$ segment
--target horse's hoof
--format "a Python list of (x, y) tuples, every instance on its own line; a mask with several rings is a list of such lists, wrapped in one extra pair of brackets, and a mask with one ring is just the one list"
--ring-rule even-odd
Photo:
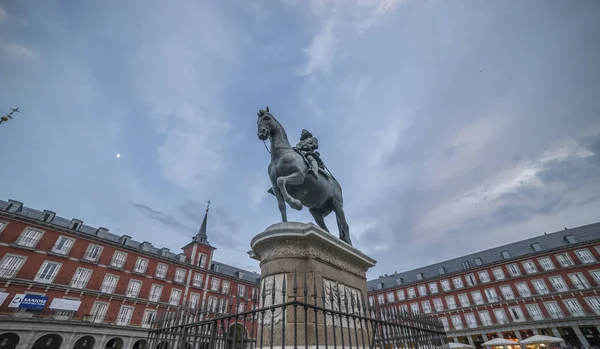
[(302, 210), (303, 205), (302, 204), (300, 201), (296, 200), (289, 202), (290, 207), (294, 209), (299, 211)]

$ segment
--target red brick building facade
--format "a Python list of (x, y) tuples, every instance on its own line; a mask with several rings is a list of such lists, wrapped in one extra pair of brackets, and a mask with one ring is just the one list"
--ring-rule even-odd
[(174, 254), (167, 249), (154, 247), (150, 242), (138, 242), (126, 235), (116, 235), (103, 228), (93, 228), (76, 219), (68, 220), (57, 216), (51, 211), (39, 211), (24, 207), (19, 201), (0, 202), (0, 346), (4, 349), (54, 348), (59, 349), (133, 348), (144, 349), (146, 345), (147, 329), (157, 316), (183, 308), (210, 309), (214, 312), (232, 312), (248, 309), (257, 301), (260, 275), (213, 261), (214, 247), (209, 244), (206, 232), (208, 209), (198, 233), (180, 254)]
[(376, 308), (392, 308), (397, 311), (435, 314), (444, 324), (451, 340), (479, 346), (482, 342), (498, 337), (521, 340), (538, 333), (563, 338), (566, 346), (585, 348), (600, 345), (600, 223), (598, 223), (544, 235), (406, 272), (383, 276), (369, 282), (369, 303)]

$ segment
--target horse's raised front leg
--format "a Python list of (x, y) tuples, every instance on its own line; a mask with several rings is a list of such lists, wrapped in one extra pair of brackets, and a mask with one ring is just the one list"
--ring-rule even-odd
[(287, 222), (286, 204), (282, 194), (278, 186), (274, 183), (271, 184), (273, 184), (272, 189), (272, 193), (276, 198), (278, 203), (278, 207), (281, 213), (282, 221), (283, 222)]
[(284, 199), (292, 208), (297, 210), (301, 210), (303, 206), (300, 201), (290, 196), (286, 189), (286, 185), (301, 185), (304, 181), (304, 176), (299, 170), (287, 176), (277, 177), (277, 186), (280, 190), (282, 194)]

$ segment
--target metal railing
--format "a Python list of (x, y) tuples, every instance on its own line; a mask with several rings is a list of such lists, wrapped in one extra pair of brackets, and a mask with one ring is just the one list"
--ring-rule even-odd
[(184, 309), (174, 312), (161, 313), (151, 328), (149, 335), (149, 347), (161, 349), (201, 349), (298, 348), (375, 348), (396, 349), (400, 348), (433, 349), (447, 348), (447, 341), (442, 323), (432, 316), (402, 313), (386, 308), (367, 308), (362, 292), (334, 284), (328, 284), (314, 277), (310, 279), (305, 275), (299, 283), (298, 274), (283, 276), (278, 286), (273, 278), (270, 285), (263, 281), (261, 292), (260, 307), (253, 305), (234, 313), (234, 306), (230, 304), (228, 310), (222, 308), (215, 313), (198, 310)]

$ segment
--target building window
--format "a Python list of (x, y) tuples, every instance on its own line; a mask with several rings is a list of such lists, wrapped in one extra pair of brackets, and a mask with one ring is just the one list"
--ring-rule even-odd
[(149, 297), (149, 301), (155, 302), (159, 302), (162, 292), (163, 286), (155, 284), (153, 284), (150, 291)]
[(398, 300), (405, 300), (405, 294), (404, 290), (400, 289), (402, 290), (397, 290), (396, 292)]
[(484, 303), (484, 301), (482, 295), (480, 291), (473, 291), (471, 294), (472, 297), (474, 302), (476, 305), (480, 305)]
[(444, 308), (442, 300), (439, 298), (434, 298), (433, 301), (434, 307), (436, 311), (440, 312), (444, 310)]
[(124, 265), (127, 257), (127, 254), (123, 252), (119, 251), (115, 251), (115, 252), (112, 259), (110, 264), (112, 267), (119, 268), (123, 268)]
[(177, 289), (172, 289), (171, 292), (170, 301), (169, 299), (169, 304), (174, 305), (178, 305), (181, 297), (181, 290)]
[(451, 289), (451, 288), (450, 284), (448, 280), (441, 280), (441, 286), (443, 291), (450, 291)]
[(474, 261), (476, 266), (480, 266), (484, 263), (482, 263), (482, 259), (479, 257), (475, 258)]
[(550, 257), (541, 257), (543, 258), (539, 258), (538, 261), (540, 264), (543, 270), (547, 271), (549, 270), (553, 270), (555, 267)]
[(209, 296), (208, 299), (208, 311), (213, 313), (216, 312), (217, 308), (217, 299), (213, 296)]
[(502, 251), (501, 254), (504, 259), (508, 259), (512, 257), (511, 256), (509, 252), (510, 251), (504, 250), (506, 251)]
[(199, 252), (198, 266), (201, 268), (206, 268), (207, 256), (206, 254), (200, 253)]
[(64, 237), (66, 236), (59, 236), (51, 251), (55, 253), (63, 255), (67, 255), (70, 251), (74, 243), (75, 239)]
[(416, 298), (415, 288), (411, 287), (407, 289), (408, 297), (409, 299)]
[(417, 276), (417, 280), (422, 280), (423, 278), (423, 273), (417, 273), (416, 278)]
[(155, 277), (165, 279), (167, 275), (168, 265), (162, 263), (158, 263), (155, 274)]
[(176, 271), (174, 279), (174, 281), (180, 283), (184, 283), (185, 279), (185, 270), (183, 269), (177, 268)]
[(401, 303), (400, 308), (401, 313), (406, 314), (410, 313), (409, 312), (408, 305), (404, 304), (402, 304)]
[(577, 241), (574, 235), (570, 234), (571, 235), (566, 235), (564, 238), (565, 242), (566, 240), (567, 242), (572, 244), (577, 243)]
[(510, 285), (504, 285), (499, 287), (501, 292), (503, 296), (506, 300), (510, 300), (514, 299), (514, 294)]
[(116, 287), (119, 277), (115, 275), (106, 274), (100, 289), (100, 292), (104, 293), (111, 294), (113, 293)]
[(379, 282), (381, 283), (377, 283), (376, 287), (378, 290), (382, 290), (383, 288), (383, 283)]
[(146, 271), (148, 264), (148, 259), (143, 259), (145, 258), (138, 257), (135, 264), (134, 269), (133, 271), (137, 273), (144, 274)]
[(394, 294), (393, 292), (389, 292), (386, 294), (388, 303), (396, 302), (395, 301)]
[(434, 283), (429, 283), (429, 289), (432, 294), (435, 294), (439, 292), (438, 287), (436, 282), (432, 282)]
[(396, 278), (396, 285), (402, 285), (403, 281), (403, 279), (401, 278)]
[(509, 312), (515, 322), (521, 322), (525, 320), (525, 317), (522, 310), (520, 306), (514, 306), (516, 307), (511, 307), (509, 308)]
[(456, 330), (459, 330), (463, 328), (462, 320), (461, 319), (460, 315), (455, 315), (451, 316), (451, 319), (453, 326)]
[(432, 312), (431, 305), (429, 300), (424, 300), (426, 301), (422, 301), (421, 304), (423, 311), (426, 314), (428, 314)]
[(453, 281), (454, 287), (457, 289), (463, 288), (463, 282), (461, 277), (456, 277), (452, 279)]
[(0, 264), (0, 277), (5, 278), (11, 278), (15, 277), (24, 263), (26, 259), (26, 257), (15, 255), (9, 255), (5, 255)]
[(133, 308), (128, 306), (122, 306), (120, 310), (119, 314), (117, 318), (116, 324), (122, 326), (127, 326), (129, 323), (131, 319), (133, 312)]
[(476, 328), (477, 326), (477, 322), (475, 317), (474, 314), (470, 313), (466, 313), (465, 315), (464, 313), (465, 321), (466, 323), (469, 328)]
[(89, 244), (89, 245), (86, 252), (84, 256), (84, 259), (88, 261), (96, 262), (99, 258), (102, 247), (97, 245), (91, 244)]
[(521, 274), (519, 269), (517, 265), (518, 264), (511, 264), (507, 265), (507, 266), (509, 274), (513, 277), (520, 276)]
[(505, 275), (503, 269), (500, 267), (492, 269), (493, 274), (496, 281), (503, 280), (505, 279)]
[(596, 315), (600, 315), (600, 298), (598, 297), (591, 297), (585, 299), (589, 306), (593, 313), (594, 312)]
[(537, 252), (542, 251), (542, 247), (541, 247), (540, 243), (536, 242), (531, 245), (532, 250), (535, 252)]
[(447, 318), (443, 317), (441, 318), (439, 318), (439, 319), (443, 325), (446, 332), (447, 331), (449, 330), (449, 324)]
[(62, 264), (50, 261), (45, 261), (40, 268), (35, 278), (35, 282), (48, 283), (52, 283), (54, 280), (60, 269)]
[(219, 308), (222, 313), (228, 313), (228, 299), (226, 298), (221, 298), (219, 301)]
[(593, 263), (595, 262), (595, 258), (594, 257), (588, 249), (581, 249), (583, 250), (579, 250), (575, 251), (576, 254), (581, 263), (586, 264)]
[(556, 302), (552, 301), (553, 302), (548, 302), (544, 303), (548, 313), (551, 318), (556, 319), (563, 318), (563, 313), (562, 311)]
[(485, 289), (485, 291), (486, 297), (490, 303), (497, 302), (501, 300), (501, 299), (498, 295), (495, 288), (494, 288)]
[(155, 310), (149, 310), (147, 309), (144, 314), (144, 316), (142, 322), (142, 328), (150, 328), (155, 320), (157, 311)]
[(136, 298), (137, 298), (141, 289), (142, 281), (136, 280), (130, 280), (128, 288), (126, 293), (127, 297)]
[(462, 294), (458, 294), (459, 304), (460, 302), (461, 307), (466, 307), (470, 306), (470, 302), (468, 297), (467, 294), (463, 293)]
[(240, 297), (244, 298), (246, 294), (246, 289), (245, 285), (239, 284), (238, 283), (237, 292), (238, 297)]
[(537, 280), (532, 280), (532, 283), (536, 291), (539, 295), (544, 295), (550, 293), (548, 288), (547, 288), (546, 284), (543, 279), (539, 279)]
[(582, 273), (572, 273), (574, 274), (569, 274), (569, 277), (576, 289), (586, 289), (590, 287), (589, 283), (587, 281), (583, 275)]
[(491, 280), (488, 271), (485, 270), (483, 271), (478, 272), (478, 277), (479, 275), (480, 282), (485, 283), (492, 281)]
[(95, 323), (102, 323), (107, 312), (108, 308), (108, 303), (98, 302), (96, 302), (93, 306), (90, 313), (91, 321)]
[(440, 275), (444, 275), (446, 272), (445, 267), (439, 267), (438, 270), (438, 274)]
[(418, 285), (418, 288), (419, 296), (423, 296), (422, 297), (427, 295), (427, 293), (426, 286), (424, 285)]
[(40, 240), (43, 233), (42, 231), (36, 230), (29, 228), (28, 228), (24, 230), (24, 231), (20, 236), (16, 243), (17, 245), (25, 247), (34, 248)]
[(418, 303), (411, 303), (410, 305), (412, 313), (415, 314), (421, 313), (420, 312), (420, 311)]
[(469, 286), (473, 286), (477, 284), (477, 281), (474, 274), (466, 274), (465, 277), (466, 281)]
[(493, 310), (494, 314), (495, 319), (496, 317), (496, 322), (499, 324), (504, 324), (508, 323), (508, 320), (506, 314), (503, 309), (495, 309)]
[(378, 305), (384, 305), (385, 303), (385, 299), (383, 294), (379, 294), (378, 296), (377, 294)]
[(549, 277), (550, 282), (555, 290), (558, 292), (561, 292), (568, 291), (568, 288), (564, 280), (561, 276), (556, 276), (552, 277)]
[(598, 286), (600, 286), (600, 270), (593, 270), (589, 272), (593, 278)]
[(200, 295), (195, 293), (191, 293), (190, 296), (189, 304), (190, 308), (195, 309), (196, 309), (200, 301)]
[(245, 311), (246, 311), (245, 306), (246, 305), (242, 302), (239, 302), (238, 300), (237, 307), (237, 313), (241, 313)]
[(522, 282), (524, 283), (519, 283), (515, 284), (519, 293), (520, 296), (523, 297), (530, 297), (531, 295), (530, 289), (529, 288), (526, 283)]
[(195, 273), (193, 279), (193, 286), (196, 287), (202, 287), (203, 279), (203, 275), (199, 273)]
[(218, 292), (219, 291), (220, 281), (219, 279), (213, 277), (211, 281), (211, 290), (214, 291)]
[(84, 289), (86, 286), (92, 274), (92, 270), (82, 268), (78, 268), (75, 273), (71, 282), (70, 286), (73, 288), (80, 289)]
[(575, 299), (568, 299), (563, 301), (566, 307), (573, 316), (584, 316), (585, 314), (579, 302)]
[(229, 281), (223, 280), (222, 285), (222, 293), (226, 294), (230, 294), (229, 293), (230, 284)]
[(527, 303), (526, 308), (531, 318), (538, 321), (543, 319), (544, 318), (542, 313), (541, 310), (537, 304), (533, 303), (534, 304), (528, 304)]
[(455, 296), (447, 296), (446, 298), (445, 296), (446, 302), (446, 303), (449, 309), (456, 309), (457, 305), (456, 306), (456, 301), (454, 297)]
[(574, 264), (571, 258), (568, 253), (564, 253), (560, 254), (557, 254), (556, 257), (559, 263), (562, 267), (569, 267), (574, 265)]
[(7, 225), (7, 223), (2, 221), (0, 221), (0, 233), (2, 232)]
[(537, 273), (537, 268), (534, 263), (534, 262), (530, 260), (528, 261), (521, 262), (527, 274)]
[(482, 326), (490, 326), (492, 325), (492, 321), (490, 315), (488, 311), (481, 311), (480, 313), (479, 311), (479, 316)]
[(467, 269), (470, 268), (470, 264), (469, 261), (463, 261), (462, 263), (462, 267), (463, 269)]

